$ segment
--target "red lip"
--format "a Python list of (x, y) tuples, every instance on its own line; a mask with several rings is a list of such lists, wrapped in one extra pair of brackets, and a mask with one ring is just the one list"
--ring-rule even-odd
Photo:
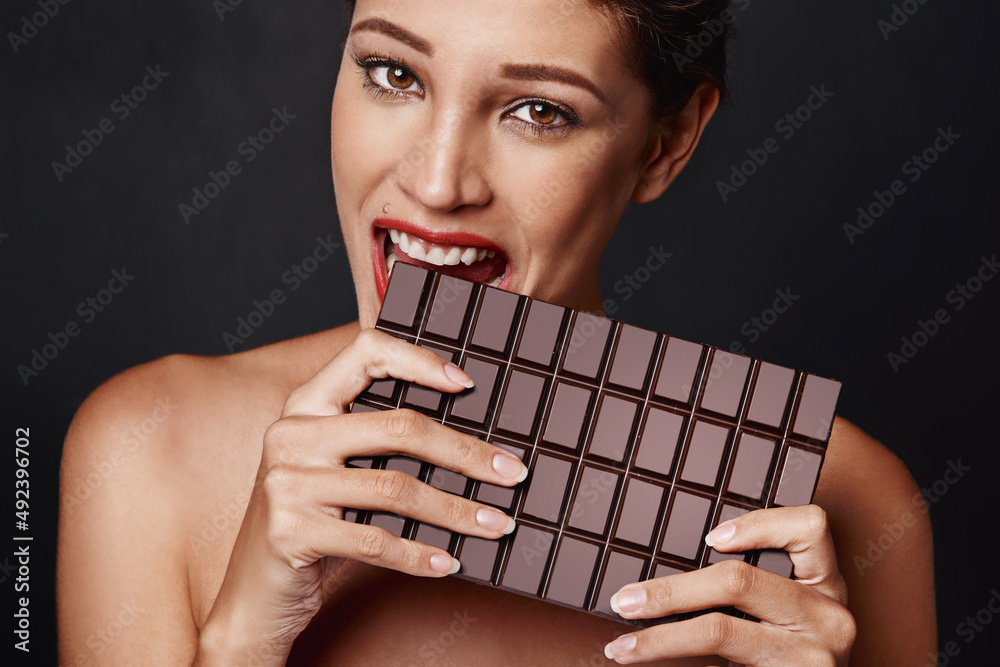
[[(492, 250), (506, 259), (506, 254), (500, 246), (487, 238), (467, 232), (447, 232), (431, 230), (407, 221), (384, 218), (376, 218), (373, 224), (372, 235), (372, 253), (375, 282), (380, 301), (384, 299), (388, 283), (384, 249), (388, 228), (414, 235), (432, 243), (443, 245), (470, 246)], [(506, 288), (510, 275), (509, 260), (505, 274), (499, 286), (500, 290)]]
[(473, 246), (495, 251), (500, 254), (504, 254), (502, 249), (495, 243), (484, 237), (466, 232), (448, 232), (436, 231), (421, 227), (413, 223), (406, 221), (382, 218), (374, 220), (374, 228), (393, 229), (415, 235), (429, 242), (442, 245)]

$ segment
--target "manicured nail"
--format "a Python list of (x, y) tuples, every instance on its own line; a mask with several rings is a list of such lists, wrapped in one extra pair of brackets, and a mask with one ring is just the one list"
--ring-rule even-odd
[(628, 634), (620, 637), (606, 645), (605, 650), (605, 654), (608, 659), (615, 659), (624, 657), (633, 651), (637, 643), (637, 636), (634, 634)]
[(454, 382), (467, 388), (471, 388), (475, 386), (475, 384), (471, 377), (462, 369), (456, 365), (448, 361), (445, 366), (445, 374)]
[(513, 456), (505, 454), (496, 454), (493, 459), (493, 466), (495, 471), (504, 478), (511, 479), (518, 483), (524, 481), (528, 474), (528, 469), (521, 461)]
[(430, 559), (430, 563), (431, 569), (437, 572), (445, 574), (454, 574), (459, 571), (461, 566), (459, 561), (449, 555), (443, 554), (433, 554)]
[(613, 610), (618, 614), (636, 612), (642, 609), (647, 601), (647, 594), (644, 588), (640, 586), (626, 586), (617, 592), (611, 599), (610, 603)]
[(735, 532), (736, 528), (733, 522), (729, 521), (719, 525), (705, 536), (705, 541), (708, 546), (713, 547), (723, 545), (731, 540)]
[(500, 532), (504, 534), (510, 534), (514, 529), (516, 525), (514, 519), (509, 517), (500, 511), (489, 508), (481, 508), (477, 511), (476, 518), (478, 524), (485, 529)]

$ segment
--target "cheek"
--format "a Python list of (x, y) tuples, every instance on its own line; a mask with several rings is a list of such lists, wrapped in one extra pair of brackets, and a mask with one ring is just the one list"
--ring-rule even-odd
[[(566, 150), (539, 160), (525, 161), (522, 155), (518, 160), (518, 178), (511, 185), (519, 195), (513, 199), (532, 253), (539, 256), (566, 258), (566, 250), (571, 250), (585, 263), (594, 263), (620, 220), (634, 184), (633, 164), (627, 151), (622, 150), (629, 139), (622, 132), (597, 131)], [(523, 167), (527, 162), (533, 165), (529, 170)]]

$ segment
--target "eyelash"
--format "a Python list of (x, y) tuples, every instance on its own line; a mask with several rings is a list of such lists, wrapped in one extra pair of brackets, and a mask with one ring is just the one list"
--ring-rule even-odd
[[(384, 87), (372, 79), (371, 70), (378, 67), (400, 68), (411, 74), (419, 86), (423, 88), (424, 84), (414, 71), (402, 62), (390, 56), (373, 55), (363, 59), (358, 54), (353, 54), (352, 58), (365, 77), (362, 88), (369, 90), (375, 99), (381, 99), (387, 96), (394, 98), (404, 97), (409, 94), (404, 91), (397, 91)], [(517, 102), (511, 111), (535, 104), (542, 104), (555, 110), (566, 120), (563, 124), (553, 127), (530, 122), (514, 117), (514, 120), (540, 138), (548, 137), (563, 136), (581, 124), (579, 117), (571, 110), (561, 105), (542, 98), (531, 98)]]

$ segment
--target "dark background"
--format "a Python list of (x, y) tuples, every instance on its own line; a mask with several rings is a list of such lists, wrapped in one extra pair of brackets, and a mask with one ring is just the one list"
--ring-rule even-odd
[[(995, 350), (1000, 280), (988, 282), (960, 311), (946, 296), (1000, 249), (991, 197), (996, 184), (994, 36), (998, 5), (959, 0), (902, 3), (917, 11), (885, 40), (877, 22), (894, 13), (888, 1), (751, 3), (735, 10), (744, 35), (731, 75), (736, 105), (716, 115), (688, 169), (657, 203), (631, 207), (603, 262), (604, 297), (615, 300), (615, 318), (723, 348), (741, 342), (749, 354), (844, 381), (840, 411), (900, 455), (922, 487), (946, 491), (932, 505), (941, 646), (954, 641), (959, 652), (948, 664), (983, 664), (996, 648), (997, 625), (969, 637), (958, 625), (985, 607), (1000, 579), (982, 542), (995, 542), (996, 380), (1000, 367)], [(289, 297), (238, 350), (346, 323), (356, 317), (348, 265), (342, 248), (293, 292), (280, 276), (312, 252), (320, 236), (340, 240), (329, 166), (329, 108), (339, 64), (341, 2), (243, 2), (221, 16), (209, 0), (151, 3), (68, 3), (15, 53), (8, 36), (2, 45), (2, 200), (0, 204), (0, 282), (3, 286), (3, 434), (12, 450), (15, 426), (31, 428), (31, 659), (55, 665), (54, 576), (59, 456), (62, 440), (76, 408), (99, 383), (123, 369), (175, 352), (210, 355), (227, 353), (222, 336), (276, 287)], [(188, 225), (177, 208), (234, 158), (244, 170)], [(715, 184), (771, 136), (781, 148), (724, 203)], [(246, 165), (236, 147), (267, 124), (275, 106), (297, 116), (253, 162)], [(898, 178), (907, 189), (852, 245), (843, 228)], [(51, 166), (108, 116), (116, 129), (59, 182)], [(950, 318), (897, 373), (886, 358), (941, 308)], [(72, 320), (81, 330), (38, 375), (23, 382), (17, 370)], [(112, 101), (141, 82), (148, 65), (170, 73), (124, 121), (111, 108)], [(902, 164), (931, 145), (941, 127), (960, 136), (915, 183)], [(135, 279), (88, 323), (77, 305), (98, 293), (122, 266)], [(627, 296), (614, 286), (644, 263), (651, 245), (674, 254), (640, 289)], [(808, 100), (812, 85), (834, 93), (789, 139), (774, 124)], [(743, 325), (772, 305), (778, 288), (800, 297), (755, 341)], [(17, 0), (0, 9), (3, 33), (22, 31), (22, 18), (41, 11), (35, 1)], [(0, 552), (3, 598), (13, 598), (9, 545)], [(952, 461), (971, 468), (953, 484), (943, 481)]]

